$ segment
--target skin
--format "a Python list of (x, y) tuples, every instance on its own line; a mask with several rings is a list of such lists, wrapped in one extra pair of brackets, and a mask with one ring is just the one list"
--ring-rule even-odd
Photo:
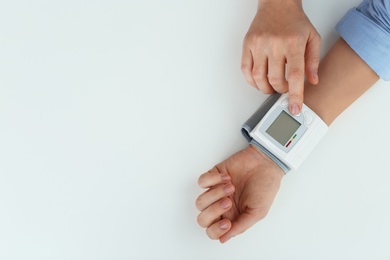
[(257, 222), (265, 217), (268, 212), (279, 189), (284, 173), (276, 164), (265, 155), (254, 147), (251, 146), (235, 154), (226, 160), (222, 162), (206, 173), (200, 176), (198, 183), (202, 188), (209, 190), (199, 196), (196, 202), (196, 206), (201, 212), (198, 217), (198, 222), (201, 227), (206, 228), (207, 235), (212, 239), (219, 239), (222, 243), (227, 241), (233, 236), (240, 234)]
[(290, 100), (290, 111), (294, 114), (299, 114), (302, 107), (304, 88), (304, 82), (305, 74), (310, 84), (317, 84), (319, 80), (318, 73), (318, 69), (320, 58), (320, 50), (321, 38), (302, 9), (302, 4), (301, 0), (259, 0), (257, 13), (244, 39), (242, 57), (241, 68), (247, 82), (264, 93), (269, 94), (275, 91), (282, 93), (289, 92)]
[[(223, 243), (246, 230), (267, 215), (281, 184), (284, 174), (280, 168), (257, 148), (251, 146), (235, 154), (219, 164), (209, 171), (201, 175), (198, 182), (201, 187), (207, 190), (197, 198), (196, 205), (200, 213), (197, 220), (200, 226), (206, 229), (207, 235), (212, 239), (218, 239)], [(305, 88), (305, 104), (320, 116), (329, 126), (336, 118), (340, 114), (376, 82), (380, 79), (375, 73), (348, 45), (344, 40), (339, 39), (325, 57), (320, 66), (319, 73), (322, 79), (320, 83), (315, 86), (307, 81)]]

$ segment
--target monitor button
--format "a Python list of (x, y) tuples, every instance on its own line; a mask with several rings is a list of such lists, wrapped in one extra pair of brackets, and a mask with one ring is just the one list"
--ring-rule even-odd
[(311, 113), (309, 111), (305, 111), (304, 114), (304, 120), (306, 121), (304, 121), (306, 125), (310, 125), (313, 121), (313, 117)]
[(288, 107), (289, 103), (289, 102), (288, 98), (286, 98), (281, 101), (281, 106), (284, 107)]

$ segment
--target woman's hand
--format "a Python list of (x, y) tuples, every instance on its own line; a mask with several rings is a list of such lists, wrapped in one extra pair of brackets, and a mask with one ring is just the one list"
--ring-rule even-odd
[(289, 92), (290, 100), (290, 111), (294, 114), (300, 113), (303, 101), (304, 83), (305, 74), (310, 83), (314, 84), (318, 84), (318, 69), (320, 58), (320, 50), (321, 38), (302, 9), (302, 5), (300, 0), (259, 0), (259, 5), (257, 13), (244, 40), (243, 47), (242, 62), (241, 66), (247, 82), (260, 90), (264, 93), (269, 94), (275, 91), (282, 93)]
[(242, 233), (257, 222), (266, 216), (271, 206), (280, 186), (284, 173), (275, 163), (255, 147), (251, 146), (239, 152), (222, 162), (206, 173), (200, 176), (198, 182), (201, 187), (209, 190), (199, 196), (196, 201), (196, 206), (201, 212), (198, 217), (198, 222), (201, 227), (206, 228), (207, 235), (212, 239), (218, 239), (223, 243), (235, 236)]

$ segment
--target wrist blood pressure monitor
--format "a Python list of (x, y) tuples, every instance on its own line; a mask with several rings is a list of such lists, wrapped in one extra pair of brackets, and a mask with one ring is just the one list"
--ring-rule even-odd
[(326, 133), (328, 128), (319, 116), (304, 104), (300, 114), (296, 115), (292, 115), (289, 110), (289, 103), (288, 94), (273, 94), (268, 98), (256, 112), (244, 125), (242, 131), (245, 137), (264, 152), (280, 166), (286, 173), (291, 169), (296, 170)]

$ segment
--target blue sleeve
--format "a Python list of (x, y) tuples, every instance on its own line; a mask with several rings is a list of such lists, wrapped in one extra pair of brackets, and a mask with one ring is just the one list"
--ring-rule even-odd
[(390, 0), (364, 0), (359, 6), (348, 11), (346, 15), (340, 20), (336, 27), (336, 29), (340, 35), (359, 56), (384, 80), (390, 80)]

